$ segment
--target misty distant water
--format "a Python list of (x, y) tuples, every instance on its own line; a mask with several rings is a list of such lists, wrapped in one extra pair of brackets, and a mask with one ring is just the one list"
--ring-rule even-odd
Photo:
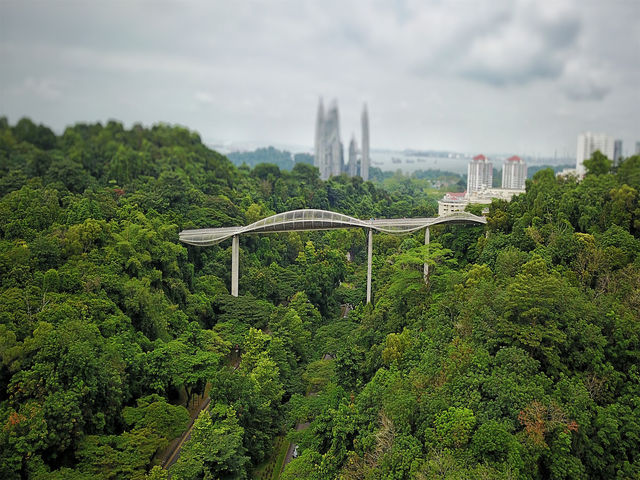
[[(413, 150), (399, 150), (377, 149), (370, 152), (371, 166), (386, 171), (395, 171), (400, 170), (405, 174), (410, 174), (418, 170), (439, 170), (462, 174), (467, 174), (467, 165), (475, 154), (450, 152), (421, 152)], [(313, 155), (313, 149), (304, 146), (261, 142), (236, 142), (227, 144), (220, 144), (210, 143), (209, 147), (223, 154), (239, 152), (253, 152), (261, 148), (275, 148), (280, 151), (289, 153), (293, 157), (294, 153), (303, 153)], [(542, 165), (555, 166), (559, 165), (572, 166), (576, 162), (574, 157), (545, 157), (523, 156), (528, 166), (538, 166)], [(509, 157), (514, 153), (506, 154), (486, 154), (496, 169), (500, 170), (505, 159)]]
[[(451, 153), (431, 154), (419, 154), (415, 152), (405, 151), (373, 150), (370, 155), (373, 167), (379, 168), (384, 171), (395, 171), (400, 170), (404, 173), (411, 173), (418, 170), (440, 170), (463, 174), (467, 174), (467, 166), (472, 157), (468, 154)], [(572, 158), (545, 158), (523, 157), (528, 166), (543, 165), (572, 165), (576, 160)], [(503, 161), (511, 155), (488, 155), (489, 159), (497, 170), (502, 169)]]
[(412, 153), (393, 151), (374, 151), (370, 153), (371, 159), (371, 165), (384, 171), (395, 171), (399, 169), (404, 173), (411, 173), (418, 170), (439, 170), (452, 172), (460, 174), (466, 173), (468, 164), (470, 157), (461, 155), (451, 154), (451, 156), (430, 156), (416, 155)]

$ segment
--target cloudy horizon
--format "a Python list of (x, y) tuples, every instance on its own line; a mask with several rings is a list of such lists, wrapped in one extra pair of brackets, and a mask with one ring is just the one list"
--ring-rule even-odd
[(511, 152), (523, 155), (574, 156), (577, 136), (582, 131), (604, 132), (624, 141), (624, 154), (631, 153), (640, 136), (640, 2), (632, 0), (596, 1), (423, 1), (369, 2), (312, 1), (250, 2), (170, 2), (128, 1), (100, 2), (3, 0), (0, 7), (0, 111), (15, 123), (22, 115), (61, 131), (69, 124), (116, 119), (126, 124), (167, 122), (184, 125), (200, 133), (206, 143), (240, 143), (312, 146), (318, 97), (339, 100), (342, 142), (354, 135), (359, 139), (359, 119), (363, 103), (369, 104), (372, 149), (431, 149), (467, 152)]

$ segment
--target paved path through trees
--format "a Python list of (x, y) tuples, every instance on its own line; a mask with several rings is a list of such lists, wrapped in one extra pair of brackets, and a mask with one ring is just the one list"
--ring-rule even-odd
[[(162, 467), (167, 470), (179, 459), (180, 451), (183, 446), (190, 438), (195, 421), (201, 412), (209, 406), (210, 402), (210, 398), (207, 394), (206, 398), (202, 399), (200, 404), (197, 409), (192, 415), (190, 424), (187, 430), (183, 434), (173, 448), (171, 448), (162, 461)], [(234, 371), (238, 369), (241, 359), (240, 351), (237, 344), (230, 354), (230, 364), (233, 368)]]
[(162, 465), (164, 469), (168, 469), (176, 462), (179, 457), (180, 451), (185, 442), (190, 439), (191, 434), (195, 421), (199, 415), (202, 410), (208, 407), (211, 399), (207, 396), (201, 403), (195, 413), (192, 417), (190, 424), (188, 428), (183, 434), (173, 449), (171, 449), (163, 460)]

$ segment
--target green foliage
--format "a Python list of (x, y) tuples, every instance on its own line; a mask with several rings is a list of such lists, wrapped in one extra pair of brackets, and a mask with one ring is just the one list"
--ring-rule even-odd
[(314, 362), (310, 362), (302, 375), (303, 382), (304, 380), (310, 391), (317, 391), (327, 386), (328, 384), (333, 378), (335, 374), (335, 366), (333, 360), (329, 359), (322, 359)]
[[(257, 167), (261, 164), (272, 164), (284, 170), (290, 170), (294, 167), (293, 155), (287, 151), (281, 151), (271, 146), (266, 148), (259, 148), (254, 151), (248, 152), (234, 152), (229, 154), (228, 157), (235, 165), (239, 166), (245, 164), (251, 167)], [(298, 162), (303, 157), (299, 157), (294, 161)], [(309, 164), (314, 162), (305, 162)]]
[(219, 404), (208, 410), (203, 410), (198, 417), (194, 425), (190, 438), (181, 451), (180, 457), (176, 463), (171, 469), (171, 476), (177, 480), (195, 480), (205, 478), (228, 479), (246, 479), (245, 465), (249, 459), (244, 455), (245, 450), (242, 446), (243, 429), (239, 424), (235, 410), (231, 407)]
[(454, 447), (459, 448), (466, 445), (474, 428), (476, 423), (476, 419), (472, 411), (467, 408), (462, 408), (450, 407), (449, 409), (437, 415), (435, 419), (435, 430), (439, 440), (440, 444), (446, 447)]
[(612, 162), (606, 156), (599, 151), (595, 151), (591, 158), (584, 161), (584, 165), (587, 170), (587, 174), (599, 175), (608, 174), (611, 168)]
[(143, 428), (125, 432), (120, 435), (91, 435), (84, 437), (78, 446), (76, 453), (79, 460), (78, 470), (90, 474), (95, 478), (113, 479), (120, 478), (143, 479), (150, 459), (159, 447), (166, 445), (166, 441), (150, 430)]
[(151, 395), (137, 400), (138, 407), (125, 407), (122, 413), (124, 420), (129, 427), (140, 428), (147, 428), (161, 436), (168, 439), (172, 439), (180, 435), (186, 428), (189, 422), (189, 415), (187, 409), (181, 406), (176, 406), (168, 404), (164, 398), (158, 395)]
[[(442, 172), (418, 172), (411, 177), (372, 170), (373, 183), (341, 176), (322, 182), (315, 167), (298, 161), (290, 171), (265, 158), (254, 169), (238, 168), (203, 145), (197, 133), (167, 125), (125, 128), (119, 123), (70, 126), (60, 137), (24, 118), (14, 127), (0, 118), (0, 477), (5, 478), (192, 478), (242, 478), (273, 453), (273, 438), (285, 436), (299, 447), (299, 456), (286, 466), (282, 478), (352, 479), (395, 478), (502, 479), (637, 478), (640, 471), (639, 375), (640, 351), (640, 160), (637, 156), (622, 160), (612, 175), (608, 161), (598, 154), (585, 163), (590, 173), (581, 181), (558, 179), (550, 169), (538, 171), (518, 198), (491, 203), (487, 227), (433, 226), (431, 245), (424, 246), (423, 231), (402, 238), (380, 234), (374, 240), (373, 277), (374, 305), (364, 305), (367, 239), (361, 230), (297, 233), (242, 237), (240, 298), (228, 295), (231, 248), (226, 244), (206, 248), (186, 247), (177, 240), (181, 229), (245, 224), (291, 208), (326, 208), (361, 218), (428, 216), (435, 214), (439, 187), (456, 188), (460, 177)], [(193, 433), (170, 472), (158, 468), (159, 454), (189, 423), (187, 409), (208, 393), (211, 402), (196, 421)]]
[(473, 435), (471, 446), (471, 450), (478, 461), (483, 462), (493, 465), (501, 469), (503, 467), (517, 475), (524, 467), (520, 452), (522, 447), (515, 436), (511, 433), (508, 424), (502, 423), (495, 420), (491, 420), (480, 425)]

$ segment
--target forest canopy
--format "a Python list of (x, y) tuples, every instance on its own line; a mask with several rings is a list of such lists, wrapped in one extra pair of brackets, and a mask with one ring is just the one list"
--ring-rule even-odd
[[(598, 155), (584, 164), (589, 171), (583, 180), (557, 178), (551, 170), (541, 170), (528, 180), (526, 194), (491, 204), (486, 227), (433, 226), (428, 248), (422, 232), (404, 237), (374, 236), (374, 302), (365, 306), (366, 234), (357, 229), (241, 237), (239, 298), (229, 295), (231, 248), (227, 243), (205, 248), (187, 247), (177, 240), (181, 229), (241, 225), (290, 209), (321, 208), (363, 218), (436, 216), (438, 194), (416, 179), (398, 177), (382, 185), (342, 176), (320, 181), (317, 168), (299, 161), (288, 171), (269, 163), (238, 167), (203, 144), (198, 133), (172, 125), (76, 124), (59, 135), (25, 118), (12, 125), (0, 119), (0, 479), (149, 479), (258, 478), (260, 467), (276, 456), (277, 437), (297, 445), (298, 456), (285, 466), (280, 478), (337, 479), (635, 479), (640, 471), (640, 156), (628, 157), (615, 166)], [(167, 446), (187, 428), (195, 404), (209, 398), (177, 460), (167, 471), (161, 466)], [(423, 279), (422, 264), (431, 264), (428, 282)]]

